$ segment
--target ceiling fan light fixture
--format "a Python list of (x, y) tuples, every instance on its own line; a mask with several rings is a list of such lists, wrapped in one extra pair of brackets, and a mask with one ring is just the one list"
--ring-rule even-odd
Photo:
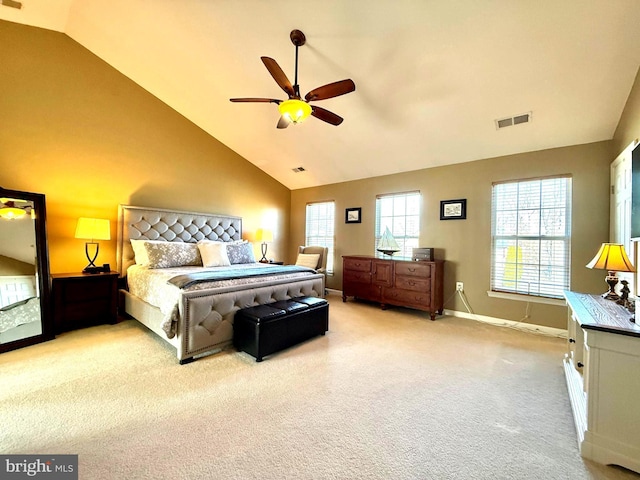
[(6, 206), (1, 208), (0, 209), (0, 217), (7, 219), (13, 219), (20, 218), (28, 213), (23, 209), (15, 207)]
[(306, 119), (312, 113), (312, 107), (307, 102), (296, 99), (290, 99), (280, 103), (278, 108), (281, 115), (285, 117), (293, 123), (295, 124), (300, 123)]

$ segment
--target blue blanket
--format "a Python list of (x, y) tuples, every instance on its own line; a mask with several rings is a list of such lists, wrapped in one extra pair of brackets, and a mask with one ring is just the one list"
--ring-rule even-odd
[(293, 265), (287, 265), (285, 266), (276, 265), (268, 267), (263, 267), (249, 268), (231, 271), (227, 269), (217, 270), (210, 270), (188, 274), (178, 275), (168, 280), (168, 283), (172, 284), (182, 289), (198, 283), (251, 277), (280, 274), (297, 273), (306, 272), (311, 273), (315, 273), (314, 269)]

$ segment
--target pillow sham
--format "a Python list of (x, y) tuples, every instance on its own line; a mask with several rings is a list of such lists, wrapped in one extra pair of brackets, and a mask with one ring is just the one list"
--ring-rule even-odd
[(202, 260), (203, 267), (227, 266), (231, 265), (227, 253), (227, 246), (224, 242), (206, 241), (202, 241), (197, 244)]
[(141, 265), (147, 265), (149, 261), (145, 245), (148, 243), (155, 244), (165, 244), (169, 242), (166, 240), (159, 240), (137, 239), (131, 239), (130, 242), (132, 246), (134, 253), (134, 257), (136, 264)]
[(150, 240), (136, 240), (132, 239), (130, 240), (132, 247), (134, 253), (135, 263), (139, 265), (148, 265), (149, 261), (146, 251), (145, 244), (146, 242), (150, 242)]
[(152, 269), (159, 268), (165, 268), (185, 266), (202, 266), (202, 259), (198, 247), (196, 243), (174, 242), (161, 241), (159, 242), (148, 242), (144, 244), (148, 259), (147, 266)]
[(227, 244), (227, 253), (229, 260), (232, 265), (235, 264), (254, 263), (256, 262), (253, 251), (253, 245), (248, 242), (237, 244)]
[(316, 269), (320, 256), (320, 254), (307, 254), (299, 253), (295, 265), (300, 266), (308, 267), (309, 268)]

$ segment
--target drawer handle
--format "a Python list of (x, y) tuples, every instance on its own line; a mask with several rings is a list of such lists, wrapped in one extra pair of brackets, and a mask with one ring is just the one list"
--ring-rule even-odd
[(576, 343), (576, 340), (572, 338), (569, 338), (569, 343)]
[(415, 272), (416, 270), (417, 269), (413, 268), (408, 267), (408, 270), (411, 272)]
[(585, 365), (581, 362), (577, 362), (577, 366), (580, 368), (581, 368)]

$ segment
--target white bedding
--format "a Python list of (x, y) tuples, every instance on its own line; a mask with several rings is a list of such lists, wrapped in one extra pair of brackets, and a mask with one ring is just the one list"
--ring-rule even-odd
[(24, 300), (0, 309), (0, 334), (21, 325), (41, 320), (40, 309), (40, 299), (36, 297), (34, 297)]
[(162, 327), (168, 338), (174, 338), (176, 331), (176, 326), (179, 316), (178, 306), (181, 292), (202, 291), (214, 288), (263, 283), (275, 280), (293, 278), (309, 275), (309, 273), (295, 273), (279, 274), (255, 277), (246, 277), (238, 279), (199, 283), (186, 288), (181, 289), (167, 282), (173, 277), (200, 271), (238, 271), (249, 268), (273, 268), (272, 265), (260, 263), (249, 263), (220, 267), (203, 267), (189, 266), (155, 269), (151, 269), (142, 265), (132, 265), (127, 270), (128, 289), (131, 294), (160, 309), (164, 317)]

